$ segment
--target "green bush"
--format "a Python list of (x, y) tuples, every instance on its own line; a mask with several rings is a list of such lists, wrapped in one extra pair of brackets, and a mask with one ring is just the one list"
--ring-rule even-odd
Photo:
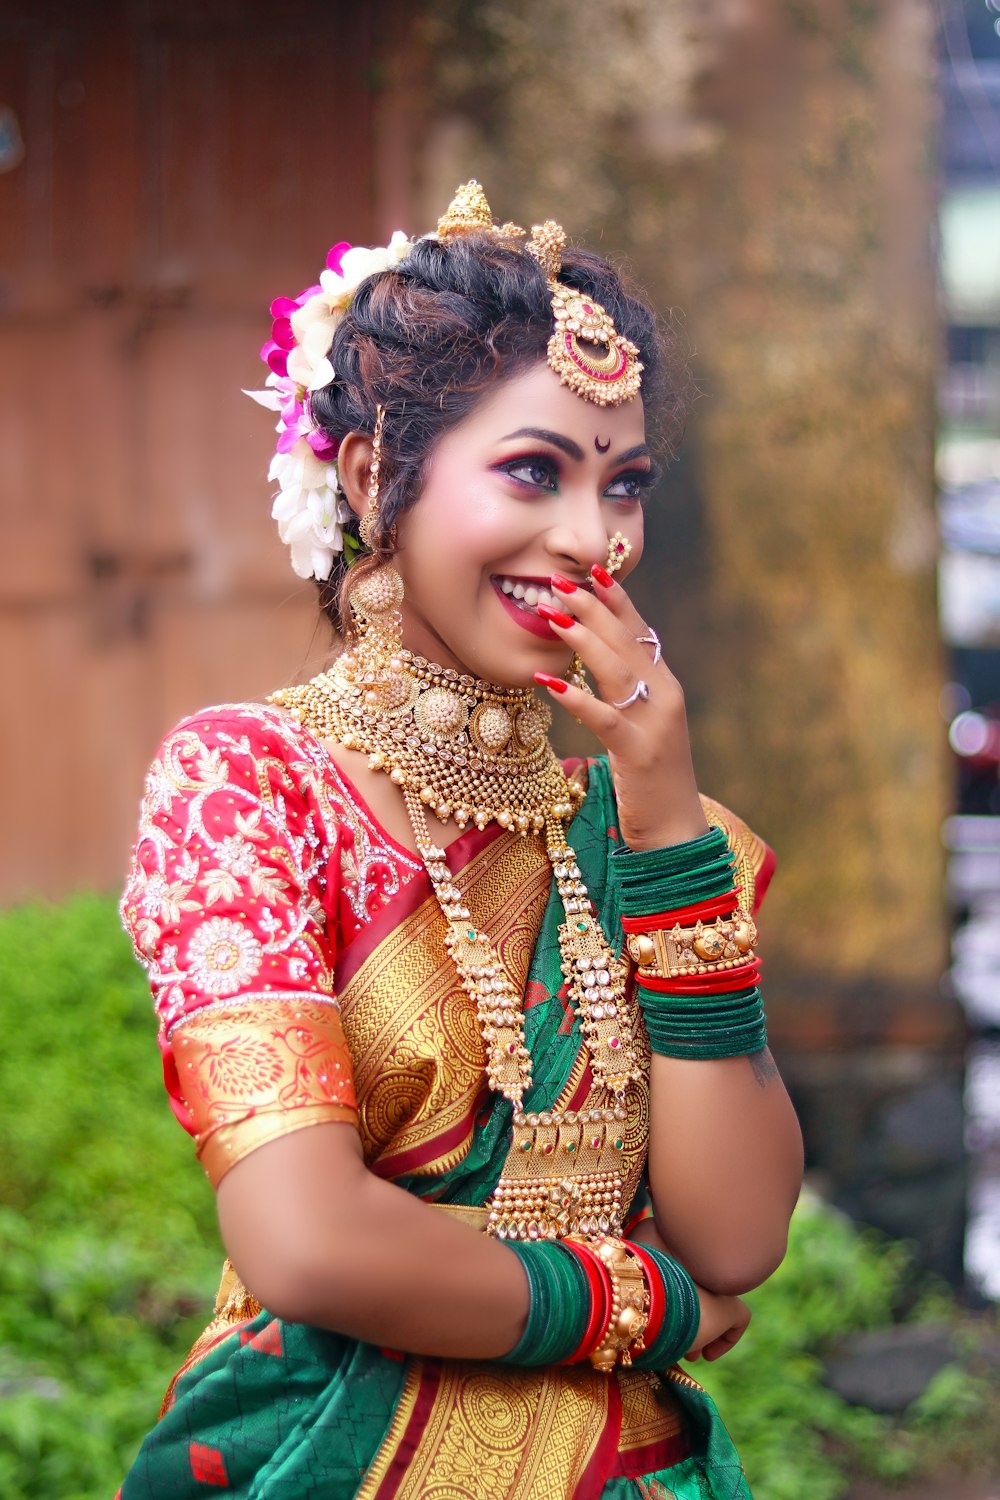
[(728, 1357), (708, 1365), (695, 1365), (691, 1371), (717, 1399), (759, 1500), (800, 1500), (807, 1476), (809, 1500), (834, 1500), (846, 1491), (845, 1467), (875, 1467), (882, 1478), (900, 1477), (913, 1467), (904, 1443), (888, 1444), (889, 1424), (870, 1411), (848, 1405), (824, 1385), (820, 1354), (846, 1333), (885, 1325), (908, 1274), (909, 1261), (901, 1247), (862, 1233), (806, 1194), (793, 1217), (788, 1257), (774, 1277), (747, 1298), (754, 1315), (749, 1332)]
[[(0, 1492), (6, 1500), (109, 1500), (157, 1411), (165, 1385), (210, 1312), (221, 1257), (211, 1193), (164, 1099), (156, 1061), (155, 1032), (146, 982), (107, 898), (80, 897), (60, 907), (34, 905), (0, 914), (0, 1097), (4, 1102), (4, 1153), (0, 1154), (0, 1441)], [(777, 1275), (751, 1296), (755, 1317), (749, 1336), (724, 1361), (690, 1367), (716, 1396), (745, 1461), (757, 1500), (835, 1500), (859, 1470), (892, 1480), (946, 1461), (969, 1466), (999, 1461), (1000, 1410), (994, 1382), (975, 1370), (975, 1355), (943, 1371), (899, 1424), (846, 1404), (824, 1386), (821, 1355), (843, 1333), (887, 1324), (912, 1292), (912, 1274), (903, 1249), (859, 1232), (816, 1201), (806, 1199), (793, 1220), (790, 1255)], [(916, 1315), (956, 1316), (951, 1299), (940, 1293)]]
[(0, 1493), (8, 1500), (113, 1496), (146, 1428), (152, 1423), (169, 1377), (209, 1315), (221, 1258), (211, 1191), (193, 1159), (193, 1148), (172, 1117), (158, 1075), (155, 1032), (148, 987), (108, 898), (80, 897), (60, 907), (35, 905), (0, 913), (0, 1080), (5, 1150), (0, 1157)]

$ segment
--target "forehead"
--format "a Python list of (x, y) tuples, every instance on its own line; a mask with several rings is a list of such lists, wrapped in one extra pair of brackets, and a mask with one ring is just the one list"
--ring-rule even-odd
[(600, 407), (580, 397), (564, 386), (545, 361), (540, 362), (499, 382), (454, 432), (465, 431), (469, 437), (496, 440), (523, 427), (544, 428), (572, 438), (586, 451), (594, 452), (594, 439), (600, 439), (602, 449), (609, 438), (612, 450), (621, 450), (639, 445), (645, 440), (645, 416), (641, 398), (636, 397), (618, 406)]

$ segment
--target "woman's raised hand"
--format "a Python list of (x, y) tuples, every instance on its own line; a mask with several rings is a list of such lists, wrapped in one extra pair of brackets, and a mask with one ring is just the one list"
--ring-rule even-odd
[(565, 601), (567, 613), (540, 604), (537, 611), (579, 656), (592, 675), (599, 696), (545, 673), (536, 673), (536, 680), (550, 691), (580, 723), (591, 729), (607, 750), (617, 798), (620, 830), (625, 843), (634, 850), (655, 848), (696, 838), (708, 830), (693, 771), (683, 691), (661, 656), (657, 636), (641, 618), (622, 587), (600, 565), (592, 567), (592, 589), (584, 588), (555, 573), (551, 586)]

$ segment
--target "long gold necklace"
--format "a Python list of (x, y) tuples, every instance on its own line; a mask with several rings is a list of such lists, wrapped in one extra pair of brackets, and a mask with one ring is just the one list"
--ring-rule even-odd
[(546, 737), (551, 715), (530, 690), (500, 687), (433, 664), (400, 648), (398, 612), (402, 586), (394, 569), (379, 568), (352, 590), (352, 604), (361, 621), (358, 643), (312, 681), (274, 694), (272, 700), (317, 734), (367, 754), (370, 768), (384, 772), (402, 791), (418, 850), (447, 924), (445, 944), (464, 988), (476, 1004), (490, 1087), (513, 1103), (516, 1123), (524, 1124), (523, 1097), (532, 1084), (531, 1058), (526, 1044), (523, 1001), (487, 934), (476, 927), (441, 847), (432, 840), (426, 818), (427, 807), (441, 820), (486, 827), (490, 821), (522, 836), (543, 833), (565, 917), (558, 930), (563, 973), (597, 1082), (615, 1098), (611, 1118), (618, 1118), (627, 1084), (640, 1078), (630, 1017), (625, 1002), (626, 965), (616, 957), (596, 917), (565, 829), (585, 793), (567, 778)]

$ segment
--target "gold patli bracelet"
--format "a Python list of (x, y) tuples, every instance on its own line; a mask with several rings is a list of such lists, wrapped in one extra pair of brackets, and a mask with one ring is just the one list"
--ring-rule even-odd
[(630, 933), (627, 939), (628, 952), (639, 969), (652, 977), (669, 978), (712, 974), (743, 966), (754, 960), (757, 929), (752, 917), (741, 907), (737, 907), (732, 916), (707, 924), (699, 921), (694, 927), (682, 927), (678, 924), (671, 929), (656, 929), (641, 933)]
[(643, 1337), (648, 1321), (650, 1303), (643, 1264), (624, 1242), (610, 1237), (602, 1236), (579, 1241), (597, 1253), (608, 1273), (612, 1291), (612, 1303), (608, 1321), (600, 1342), (589, 1356), (590, 1363), (598, 1371), (609, 1374), (619, 1363), (626, 1367), (631, 1365), (633, 1353), (640, 1353), (645, 1347)]

